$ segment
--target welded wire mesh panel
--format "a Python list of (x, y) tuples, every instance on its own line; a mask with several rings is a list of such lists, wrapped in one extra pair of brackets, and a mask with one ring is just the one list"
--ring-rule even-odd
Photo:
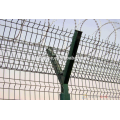
[(107, 43), (109, 42), (107, 41), (99, 41), (95, 39), (91, 39), (86, 37), (82, 37), (80, 43), (77, 56), (75, 62), (73, 69), (74, 72), (75, 70), (76, 76), (73, 72), (71, 76), (74, 76), (86, 79), (95, 80), (104, 81), (109, 82), (120, 83), (120, 78), (119, 74), (120, 68), (120, 47), (114, 44)]
[[(0, 84), (1, 91), (0, 98), (3, 99), (59, 99), (60, 88), (60, 84), (58, 82), (57, 76), (56, 76), (50, 60), (46, 59), (46, 56), (48, 56), (46, 52), (46, 48), (49, 46), (53, 47), (55, 52), (59, 57), (62, 56), (67, 56), (68, 52), (62, 51), (62, 49), (64, 45), (69, 46), (72, 40), (72, 37), (73, 33), (69, 31), (60, 30), (58, 26), (58, 28), (50, 27), (46, 35), (46, 32), (48, 28), (48, 24), (47, 23), (41, 24), (42, 23), (38, 20), (26, 20), (24, 24), (24, 20), (0, 20), (0, 29), (1, 27), (0, 36), (0, 46), (1, 44), (0, 53), (0, 67), (1, 73), (0, 77), (1, 79), (1, 86)], [(60, 68), (64, 68), (66, 62), (61, 59), (59, 62), (62, 64)], [(50, 97), (53, 96), (52, 98)]]
[[(57, 57), (63, 71), (67, 60), (63, 58), (68, 56), (69, 51), (72, 40), (73, 35), (73, 31), (61, 29), (58, 27), (53, 26), (49, 27), (49, 23), (45, 22), (43, 23), (39, 20), (0, 20), (0, 99), (56, 99), (60, 99), (59, 96), (61, 89), (59, 81), (46, 51), (48, 46), (52, 47)], [(83, 100), (90, 99), (120, 99), (119, 94), (120, 96), (120, 48), (118, 45), (110, 43), (109, 41), (99, 40), (96, 38), (90, 38), (86, 36), (82, 36), (80, 40), (79, 46), (74, 64), (72, 70), (69, 82), (69, 92), (72, 99), (85, 99)]]
[(83, 36), (80, 41), (80, 44), (78, 49), (78, 53), (75, 60), (71, 75), (71, 79), (70, 80), (69, 85), (71, 89), (71, 99), (115, 99), (120, 99), (120, 55), (120, 47), (107, 41), (102, 40), (102, 41), (84, 36)]
[[(18, 32), (19, 34), (19, 30), (21, 30), (20, 26), (16, 28), (16, 27), (13, 26), (21, 25), (21, 20), (17, 20), (17, 22), (14, 22), (14, 20), (8, 21), (10, 20), (1, 20), (2, 22), (1, 26), (4, 27), (1, 29), (0, 44), (1, 42), (0, 65), (3, 68), (8, 68), (12, 69), (28, 71), (33, 72), (52, 73), (54, 73), (54, 69), (53, 71), (52, 66), (50, 63), (45, 57), (48, 56), (46, 52), (46, 48), (49, 46), (53, 47), (55, 49), (55, 53), (59, 56), (63, 56), (69, 54), (66, 52), (61, 51), (65, 43), (68, 47), (69, 46), (72, 40), (71, 38), (72, 38), (73, 33), (62, 30), (61, 30), (58, 28), (49, 28), (49, 32), (47, 32), (47, 36), (44, 35), (47, 30), (48, 26), (39, 24), (34, 22), (28, 21), (26, 19), (26, 21), (22, 30), (22, 34), (16, 41), (16, 36)], [(64, 61), (62, 61), (62, 65), (64, 66), (65, 65)]]
[(30, 72), (18, 71), (14, 70), (0, 69), (0, 99), (22, 100), (57, 100), (59, 99), (60, 89), (60, 84), (59, 84), (56, 76), (55, 75), (45, 74), (36, 73)]

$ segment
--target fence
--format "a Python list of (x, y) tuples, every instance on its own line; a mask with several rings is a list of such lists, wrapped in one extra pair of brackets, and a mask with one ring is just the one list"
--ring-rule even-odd
[[(56, 100), (60, 99), (61, 87), (59, 81), (49, 58), (46, 49), (51, 46), (58, 59), (61, 69), (64, 70), (67, 59), (66, 61), (63, 57), (67, 57), (69, 52), (72, 41), (72, 36), (73, 38), (74, 31), (65, 30), (58, 27), (53, 26), (53, 27), (46, 23), (42, 24), (39, 20), (0, 20), (0, 99), (27, 99)], [(79, 45), (74, 63), (68, 84), (69, 86), (70, 100), (77, 100), (82, 99), (87, 100), (91, 99), (98, 100), (103, 99), (110, 100), (108, 99), (116, 100), (120, 100), (120, 56), (120, 48), (118, 45), (110, 43), (109, 41), (99, 40), (101, 39), (87, 37), (82, 35), (80, 39)]]

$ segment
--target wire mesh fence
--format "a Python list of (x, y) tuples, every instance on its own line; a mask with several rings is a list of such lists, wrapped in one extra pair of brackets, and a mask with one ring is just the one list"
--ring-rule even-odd
[[(28, 99), (43, 100), (59, 100), (60, 98), (59, 96), (61, 91), (61, 87), (59, 81), (46, 51), (49, 46), (52, 47), (57, 57), (62, 70), (64, 70), (65, 66), (67, 60), (65, 59), (68, 55), (71, 44), (74, 31), (70, 30), (60, 29), (59, 27), (51, 26), (46, 22), (42, 23), (38, 20), (8, 20), (0, 20), (0, 99), (18, 99), (24, 100)], [(108, 100), (112, 99), (119, 100), (120, 98), (120, 49), (119, 45), (95, 38), (91, 38), (85, 35), (81, 37), (76, 57), (72, 70), (69, 82), (69, 91), (71, 100), (98, 100), (102, 99)]]

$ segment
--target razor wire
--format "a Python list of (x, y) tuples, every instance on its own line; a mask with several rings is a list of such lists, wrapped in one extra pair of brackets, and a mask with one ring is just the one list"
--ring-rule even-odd
[[(27, 20), (17, 20), (17, 22), (13, 20), (0, 20), (4, 24), (0, 23), (1, 26), (5, 29), (2, 29), (3, 35), (0, 35), (0, 66), (1, 70), (0, 83), (1, 84), (0, 89), (2, 92), (3, 96), (0, 97), (2, 99), (46, 99), (59, 99), (60, 87), (56, 74), (50, 62), (49, 58), (42, 59), (44, 57), (48, 57), (46, 50), (49, 46), (53, 47), (54, 52), (57, 56), (60, 65), (63, 71), (65, 66), (66, 61), (67, 60), (63, 58), (68, 55), (69, 49), (73, 35), (72, 30), (64, 30), (64, 22), (61, 30), (59, 27), (52, 26), (55, 21), (53, 21), (50, 25), (50, 21), (48, 19), (48, 23), (46, 26), (46, 21), (42, 24), (36, 20), (35, 21)], [(98, 39), (85, 35), (81, 38), (77, 54), (72, 71), (70, 78), (69, 87), (69, 91), (71, 95), (71, 99), (119, 99), (120, 77), (119, 70), (120, 72), (120, 47), (114, 43), (109, 43), (111, 42)], [(6, 89), (9, 97), (4, 97)], [(11, 98), (10, 91), (14, 92), (13, 98)], [(64, 44), (67, 44), (67, 48), (63, 49)], [(22, 39), (22, 32), (25, 36), (23, 41)], [(75, 29), (77, 28), (77, 24), (74, 19), (75, 23)], [(10, 38), (10, 33), (13, 34)], [(99, 30), (102, 26), (97, 28)], [(8, 37), (7, 35), (6, 31), (8, 31)], [(82, 24), (83, 25), (85, 21), (83, 21)], [(21, 95), (21, 91), (23, 94), (25, 95)], [(17, 25), (20, 27), (18, 29)], [(19, 31), (17, 35), (17, 30)], [(43, 40), (44, 44), (42, 46)], [(17, 94), (19, 96), (16, 98)], [(27, 98), (26, 97), (29, 95), (29, 97)], [(116, 28), (112, 33), (116, 30)]]

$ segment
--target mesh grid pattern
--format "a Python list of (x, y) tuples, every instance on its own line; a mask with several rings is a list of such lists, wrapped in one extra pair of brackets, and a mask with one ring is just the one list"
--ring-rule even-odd
[[(59, 99), (60, 89), (60, 84), (51, 63), (49, 59), (43, 59), (43, 57), (49, 58), (45, 49), (49, 46), (53, 47), (54, 52), (59, 59), (59, 63), (63, 71), (67, 60), (62, 60), (62, 57), (68, 56), (69, 51), (72, 40), (73, 35), (73, 31), (65, 30), (55, 26), (51, 27), (46, 23), (42, 24), (39, 20), (25, 20), (25, 24), (23, 20), (0, 20), (0, 81), (0, 99)], [(120, 95), (120, 51), (120, 46), (113, 44), (108, 41), (101, 40), (97, 40), (97, 38), (90, 38), (86, 36), (82, 36), (80, 40), (79, 46), (76, 57), (73, 67), (69, 82), (69, 92), (72, 100), (77, 99), (77, 100), (82, 99), (86, 100), (87, 99), (120, 99), (119, 95)], [(23, 34), (18, 34), (21, 32)]]

